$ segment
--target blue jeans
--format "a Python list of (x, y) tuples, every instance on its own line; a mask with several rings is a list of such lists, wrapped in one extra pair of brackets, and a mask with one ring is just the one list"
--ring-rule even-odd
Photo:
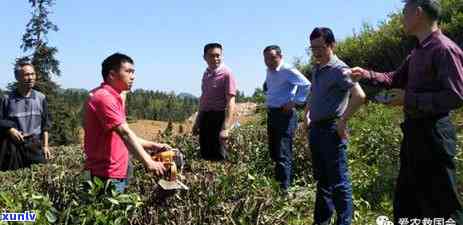
[[(89, 180), (90, 178), (90, 181), (94, 182), (94, 179), (97, 178), (103, 182), (105, 186), (109, 184), (109, 189), (100, 189), (98, 195), (102, 195), (109, 194), (111, 190), (114, 190), (119, 193), (123, 193), (128, 186), (128, 178), (120, 179), (105, 178), (105, 177), (94, 176), (90, 175)], [(90, 190), (91, 189), (90, 185), (86, 182), (84, 182), (83, 185), (83, 191), (86, 192)]]
[(280, 108), (270, 108), (268, 111), (267, 130), (268, 136), (268, 143), (271, 157), (275, 164), (275, 170), (276, 180), (280, 182), (281, 188), (285, 190), (289, 188), (292, 178), (292, 167), (293, 161), (292, 152), (292, 148), (294, 132), (297, 126), (297, 114), (295, 109), (288, 113), (283, 112)]
[(114, 188), (116, 192), (121, 193), (123, 193), (128, 186), (128, 179), (126, 178), (124, 179), (110, 179), (111, 185), (113, 185)]
[(350, 225), (352, 221), (353, 206), (352, 195), (352, 186), (350, 180), (350, 176), (347, 163), (347, 139), (341, 139), (337, 133), (336, 124), (335, 120), (318, 124), (314, 121), (309, 132), (309, 143), (312, 154), (313, 168), (314, 178), (318, 181), (317, 186), (316, 200), (314, 216), (314, 221), (316, 225), (329, 224), (334, 211), (336, 209), (337, 217), (337, 225)]

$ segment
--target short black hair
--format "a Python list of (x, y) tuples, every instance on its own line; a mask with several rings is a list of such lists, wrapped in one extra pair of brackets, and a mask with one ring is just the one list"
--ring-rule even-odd
[(209, 43), (205, 45), (204, 48), (204, 55), (206, 55), (209, 49), (218, 48), (221, 50), (223, 50), (223, 48), (221, 44), (217, 43)]
[(311, 41), (318, 38), (322, 37), (325, 43), (330, 46), (336, 43), (336, 41), (333, 33), (331, 29), (326, 27), (317, 27), (311, 32), (310, 37), (310, 39)]
[(413, 4), (422, 8), (425, 13), (429, 16), (429, 18), (435, 21), (439, 20), (442, 15), (442, 10), (441, 5), (439, 0), (403, 0), (403, 2)]
[(118, 53), (114, 53), (105, 59), (102, 63), (102, 75), (104, 80), (106, 80), (107, 76), (108, 76), (110, 71), (113, 70), (118, 71), (120, 68), (122, 64), (127, 62), (131, 64), (135, 64), (134, 63), (133, 59), (128, 56), (124, 54)]
[(263, 51), (263, 53), (273, 50), (275, 50), (278, 55), (281, 55), (282, 53), (281, 48), (277, 45), (270, 45), (266, 47)]
[(32, 67), (35, 69), (33, 64), (32, 64), (28, 58), (24, 58), (26, 59), (18, 59), (14, 66), (14, 74), (16, 78), (22, 74), (23, 67), (27, 66), (31, 66)]

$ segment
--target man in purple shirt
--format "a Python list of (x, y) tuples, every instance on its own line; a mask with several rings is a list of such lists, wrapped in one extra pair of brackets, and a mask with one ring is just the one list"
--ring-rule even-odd
[(407, 0), (403, 11), (404, 15), (403, 21), (406, 32), (418, 38), (419, 44), (396, 71), (388, 73), (378, 73), (357, 67), (352, 69), (352, 79), (357, 80), (362, 79), (372, 85), (387, 88), (396, 88), (405, 90), (397, 92), (388, 105), (403, 105), (405, 120), (401, 125), (404, 134), (400, 156), (400, 171), (397, 180), (394, 204), (394, 224), (403, 224), (407, 220), (414, 218), (422, 219), (427, 218), (444, 218), (463, 225), (463, 213), (456, 187), (454, 158), (456, 154), (456, 131), (449, 118), (449, 112), (463, 106), (463, 51), (453, 42), (440, 32), (437, 22), (441, 12), (439, 1), (435, 0)]
[(232, 124), (235, 105), (236, 85), (234, 77), (230, 69), (222, 63), (223, 57), (222, 46), (217, 43), (209, 43), (204, 48), (204, 59), (209, 66), (203, 74), (202, 83), (202, 93), (200, 100), (199, 112), (193, 127), (193, 134), (199, 134), (201, 155), (203, 159), (216, 161), (228, 159), (224, 144), (228, 136)]

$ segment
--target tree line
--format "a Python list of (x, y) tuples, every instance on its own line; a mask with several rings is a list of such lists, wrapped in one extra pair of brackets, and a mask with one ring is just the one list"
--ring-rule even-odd
[[(27, 55), (16, 60), (30, 60), (34, 65), (39, 78), (37, 88), (47, 96), (53, 121), (51, 140), (55, 144), (67, 144), (78, 140), (78, 130), (81, 124), (82, 106), (88, 94), (86, 90), (74, 89), (63, 89), (51, 78), (60, 76), (59, 61), (55, 58), (58, 49), (48, 43), (47, 34), (58, 31), (58, 26), (48, 19), (55, 0), (28, 0), (32, 10), (32, 17), (26, 25), (26, 31), (22, 38), (21, 50)], [(401, 23), (402, 13), (398, 12), (390, 15), (388, 19), (377, 27), (365, 24), (359, 33), (355, 33), (337, 44), (336, 54), (350, 66), (360, 66), (366, 68), (373, 68), (378, 71), (389, 71), (397, 68), (413, 47), (417, 44), (417, 40), (406, 36)], [(128, 116), (132, 119), (147, 119), (171, 121), (181, 121), (187, 118), (197, 110), (199, 99), (156, 91), (136, 90), (128, 95), (127, 102)], [(443, 11), (441, 26), (443, 32), (461, 46), (463, 46), (463, 1), (459, 0), (441, 0)], [(236, 102), (244, 102), (249, 101), (261, 103), (266, 100), (262, 88), (256, 88), (252, 96), (245, 96), (243, 92), (237, 92)], [(311, 64), (296, 60), (295, 64), (304, 74), (310, 78)], [(1, 89), (0, 96), (5, 92)], [(14, 88), (14, 83), (8, 89)]]

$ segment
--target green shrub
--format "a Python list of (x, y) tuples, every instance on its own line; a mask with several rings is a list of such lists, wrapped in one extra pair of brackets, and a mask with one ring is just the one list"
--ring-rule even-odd
[[(95, 182), (92, 189), (84, 193), (81, 187), (82, 181), (80, 177), (83, 163), (83, 152), (78, 146), (60, 147), (53, 149), (56, 157), (49, 165), (35, 165), (29, 169), (0, 173), (3, 184), (0, 188), (0, 209), (19, 212), (35, 210), (43, 220), (37, 224), (47, 224), (56, 216), (56, 224), (113, 224), (119, 222), (123, 224), (244, 224), (282, 224), (300, 225), (311, 224), (315, 198), (315, 182), (312, 176), (310, 150), (307, 144), (307, 134), (301, 128), (297, 132), (294, 146), (295, 182), (288, 197), (282, 197), (273, 174), (273, 164), (268, 153), (265, 120), (261, 118), (252, 123), (244, 125), (232, 132), (232, 136), (228, 144), (230, 148), (230, 161), (223, 163), (213, 163), (200, 160), (198, 139), (185, 134), (181, 136), (164, 136), (166, 142), (184, 151), (187, 161), (181, 180), (189, 187), (189, 191), (168, 192), (160, 190), (155, 176), (146, 172), (142, 165), (136, 162), (134, 177), (131, 181), (126, 194), (118, 195), (111, 192), (105, 196), (97, 195), (106, 187), (101, 183)], [(354, 224), (372, 224), (379, 215), (392, 216), (392, 198), (394, 183), (398, 170), (398, 153), (401, 135), (398, 125), (401, 119), (401, 111), (397, 109), (390, 109), (380, 105), (370, 105), (361, 110), (350, 122), (351, 133), (349, 151), (349, 165), (352, 176), (355, 209)], [(457, 157), (458, 182), (461, 187), (462, 156), (460, 151)], [(454, 114), (454, 121), (463, 121), (462, 110)], [(461, 149), (462, 141), (460, 129), (459, 148)], [(36, 202), (30, 202), (35, 195)]]

